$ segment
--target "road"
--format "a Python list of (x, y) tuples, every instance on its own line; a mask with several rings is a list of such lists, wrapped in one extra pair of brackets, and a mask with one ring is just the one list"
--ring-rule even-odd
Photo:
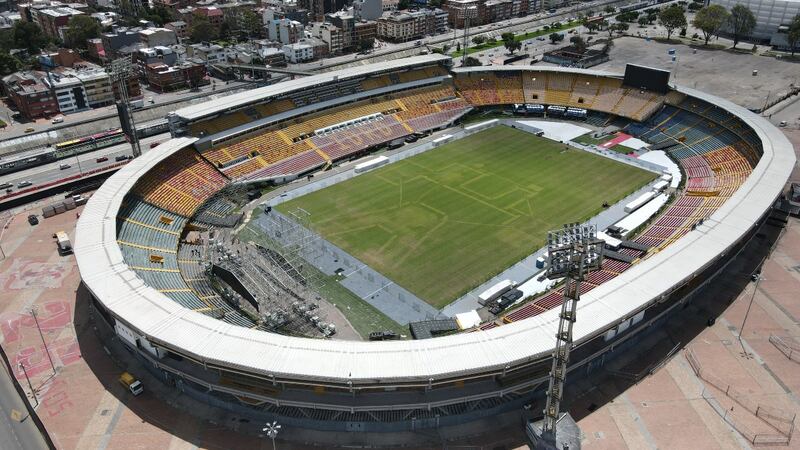
[[(318, 71), (341, 65), (365, 64), (416, 55), (427, 46), (434, 46), (445, 43), (451, 43), (454, 50), (457, 42), (463, 42), (463, 30), (452, 30), (422, 39), (424, 46), (416, 46), (416, 40), (403, 43), (379, 43), (383, 46), (366, 55), (355, 55), (351, 54), (328, 58), (322, 61), (300, 64), (290, 64), (289, 67), (309, 71)], [(634, 3), (634, 0), (601, 0), (589, 3), (583, 3), (551, 14), (546, 12), (470, 28), (469, 39), (471, 44), (471, 38), (481, 34), (498, 38), (502, 32), (513, 32), (518, 33), (532, 31), (553, 22), (576, 17), (578, 13), (591, 10), (600, 13), (604, 6)]]
[[(0, 141), (22, 136), (28, 136), (46, 131), (52, 128), (59, 128), (84, 121), (105, 119), (111, 117), (116, 117), (116, 106), (112, 105), (64, 115), (64, 122), (54, 125), (49, 119), (42, 119), (29, 123), (14, 122), (12, 126), (0, 130)], [(233, 89), (233, 88), (246, 86), (252, 83), (233, 81), (228, 83), (215, 79), (216, 84), (203, 86), (197, 91), (184, 90), (162, 94), (142, 89), (142, 94), (145, 99), (152, 99), (154, 103), (146, 102), (145, 107), (154, 107), (186, 98), (194, 97), (204, 93), (208, 94), (217, 93), (223, 88)], [(10, 110), (0, 101), (0, 119), (8, 122)], [(33, 128), (35, 132), (25, 133), (26, 128)], [(175, 104), (175, 110), (185, 105)], [(136, 115), (141, 115), (140, 110)]]
[[(7, 372), (5, 364), (0, 364), (3, 368), (0, 368), (0, 450), (15, 450), (20, 449), (31, 450), (48, 449), (46, 442), (28, 414), (24, 401), (14, 387), (11, 375)], [(21, 422), (12, 417), (15, 411), (21, 414), (20, 418), (25, 418)]]
[[(5, 175), (0, 177), (0, 183), (11, 183), (15, 186), (11, 189), (16, 190), (19, 183), (23, 181), (29, 181), (33, 183), (33, 187), (51, 182), (84, 172), (116, 164), (115, 157), (132, 154), (131, 144), (127, 143), (122, 143), (78, 156), (68, 158)], [(162, 134), (141, 139), (140, 142), (143, 153), (149, 151), (151, 143), (169, 140), (169, 133)], [(97, 162), (97, 158), (108, 157), (108, 161)], [(60, 164), (69, 164), (70, 168), (60, 169)]]

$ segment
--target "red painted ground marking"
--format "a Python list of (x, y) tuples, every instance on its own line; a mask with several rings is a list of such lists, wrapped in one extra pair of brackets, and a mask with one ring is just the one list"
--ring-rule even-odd
[(612, 147), (631, 138), (631, 136), (624, 133), (618, 133), (615, 138), (600, 145), (600, 147), (605, 148), (607, 149)]

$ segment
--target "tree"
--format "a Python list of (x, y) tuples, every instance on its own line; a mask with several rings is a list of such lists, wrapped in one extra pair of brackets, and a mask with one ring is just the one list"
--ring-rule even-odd
[(556, 44), (556, 43), (561, 41), (564, 39), (564, 35), (557, 33), (554, 32), (549, 35), (549, 38), (552, 44)]
[(428, 0), (427, 6), (430, 8), (437, 8), (441, 6), (441, 0)]
[(727, 23), (733, 39), (734, 44), (733, 48), (736, 48), (738, 42), (744, 38), (749, 37), (756, 24), (756, 20), (754, 15), (750, 9), (741, 4), (738, 4), (731, 9)]
[(87, 39), (96, 38), (100, 36), (101, 27), (95, 19), (89, 16), (83, 15), (73, 16), (69, 21), (65, 33), (65, 41), (70, 47), (82, 49), (87, 49)]
[(19, 70), (22, 64), (15, 56), (13, 56), (6, 52), (0, 52), (0, 76), (8, 75), (15, 72)]
[(372, 39), (365, 39), (361, 40), (359, 44), (360, 50), (366, 52), (366, 51), (370, 51), (374, 48), (374, 44), (375, 42), (374, 38), (370, 38)]
[(37, 24), (30, 22), (25, 22), (19, 21), (13, 25), (13, 35), (16, 48), (24, 48), (28, 50), (29, 54), (35, 54), (39, 53), (41, 49), (45, 48), (49, 42), (47, 38)]
[(482, 35), (477, 35), (472, 38), (472, 42), (475, 44), (479, 46), (485, 42), (486, 42), (486, 37)]
[(196, 16), (194, 17), (192, 26), (190, 30), (190, 39), (196, 43), (213, 40), (217, 38), (216, 29), (205, 18)]
[(794, 56), (797, 44), (800, 42), (800, 13), (793, 18), (793, 19), (789, 26), (787, 33), (787, 44), (789, 47), (792, 56)]
[(510, 32), (506, 32), (501, 35), (501, 38), (504, 46), (512, 55), (514, 51), (521, 49), (521, 42), (516, 41), (514, 33)]
[(683, 28), (687, 26), (687, 21), (683, 9), (678, 5), (673, 5), (662, 9), (658, 16), (659, 24), (667, 30), (667, 39), (669, 40), (673, 32), (677, 29)]
[(398, 6), (398, 10), (404, 10), (408, 9), (409, 5), (409, 0), (399, 0)]
[(482, 65), (480, 61), (477, 58), (469, 56), (465, 59), (464, 66), (480, 66)]
[(508, 41), (504, 41), (504, 47), (513, 55), (514, 51), (519, 50), (522, 46), (521, 42), (515, 40), (512, 40)]
[(628, 31), (629, 27), (629, 24), (620, 22), (621, 23), (616, 23), (613, 28), (615, 29), (613, 30), (619, 33), (622, 34), (627, 31)]
[(254, 12), (250, 10), (245, 10), (240, 13), (239, 19), (241, 27), (241, 31), (245, 33), (247, 38), (249, 38), (260, 35), (262, 27), (262, 21), (260, 17)]
[(616, 9), (613, 6), (609, 5), (604, 8), (604, 11), (609, 14), (614, 13)]
[(171, 11), (162, 6), (157, 6), (153, 8), (146, 7), (139, 15), (139, 18), (152, 22), (159, 26), (163, 26), (164, 24), (173, 21)]
[(571, 42), (575, 49), (575, 52), (581, 54), (585, 53), (587, 47), (586, 43), (582, 37), (578, 36), (574, 36), (570, 38), (570, 42)]
[(638, 18), (638, 23), (640, 27), (640, 28), (644, 28), (648, 24), (648, 20), (647, 16), (642, 16)]
[(581, 22), (583, 26), (587, 28), (589, 32), (593, 32), (597, 30), (599, 26), (596, 20), (595, 21), (589, 20), (589, 18), (588, 17), (584, 17)]
[(710, 5), (700, 9), (696, 14), (692, 22), (693, 26), (701, 31), (704, 37), (705, 45), (707, 45), (711, 37), (717, 35), (721, 28), (724, 26), (728, 19), (729, 14), (723, 6), (719, 5)]

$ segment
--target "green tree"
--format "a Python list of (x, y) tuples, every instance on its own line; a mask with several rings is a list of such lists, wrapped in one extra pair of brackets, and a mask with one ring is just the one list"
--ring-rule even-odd
[(721, 29), (727, 22), (729, 14), (727, 10), (722, 5), (710, 5), (700, 9), (696, 14), (692, 22), (693, 26), (701, 31), (704, 37), (705, 45), (707, 45), (711, 37), (718, 34)]
[(71, 47), (82, 49), (87, 49), (87, 39), (96, 38), (100, 36), (101, 28), (98, 22), (92, 17), (84, 15), (73, 16), (69, 21), (65, 33), (65, 42)]
[(13, 29), (13, 34), (15, 46), (17, 48), (26, 48), (31, 55), (36, 54), (48, 45), (49, 41), (37, 24), (30, 22), (23, 22), (21, 21), (14, 24)]
[(574, 46), (576, 53), (582, 54), (586, 52), (587, 46), (585, 40), (580, 36), (574, 36), (570, 38), (570, 43)]
[(428, 0), (427, 6), (430, 8), (437, 8), (441, 6), (441, 0)]
[(669, 40), (673, 32), (677, 29), (683, 28), (687, 26), (687, 20), (683, 9), (678, 5), (673, 5), (663, 9), (659, 14), (658, 17), (659, 24), (667, 30), (667, 39)]
[(20, 61), (15, 57), (4, 51), (5, 52), (0, 52), (0, 76), (5, 76), (20, 70), (22, 65)]
[(399, 10), (404, 10), (408, 9), (409, 5), (409, 0), (399, 0), (398, 7)]
[(481, 62), (478, 59), (474, 57), (469, 56), (465, 59), (464, 66), (482, 66)]
[(552, 44), (556, 44), (556, 43), (561, 41), (564, 39), (564, 35), (557, 33), (554, 32), (549, 35), (549, 38)]
[(486, 37), (482, 35), (477, 35), (472, 38), (472, 42), (478, 46), (486, 42)]
[(640, 28), (644, 28), (648, 24), (648, 20), (647, 16), (642, 16), (638, 18), (638, 23), (640, 27)]
[(359, 46), (361, 51), (371, 51), (374, 47), (374, 38), (370, 39), (365, 39), (361, 41), (360, 40)]
[(756, 24), (756, 20), (754, 15), (750, 9), (741, 4), (738, 4), (731, 9), (727, 24), (732, 36), (734, 44), (733, 48), (736, 48), (737, 44), (744, 38), (749, 37)]
[(504, 41), (504, 47), (513, 55), (514, 51), (519, 50), (522, 46), (521, 42), (515, 40), (512, 40), (508, 41)]
[(510, 32), (506, 32), (501, 34), (501, 39), (504, 43), (507, 42), (515, 40), (515, 36), (514, 33)]
[(622, 34), (627, 31), (628, 31), (629, 27), (628, 23), (619, 22), (619, 23), (614, 24), (613, 31), (615, 31), (621, 34)]
[(800, 40), (800, 13), (793, 18), (793, 19), (789, 26), (787, 34), (787, 43), (790, 49), (791, 55), (794, 56), (797, 45)]
[(258, 15), (254, 12), (250, 10), (243, 10), (239, 16), (239, 20), (241, 25), (242, 30), (246, 35), (249, 38), (260, 35), (262, 28), (262, 22)]
[(190, 38), (192, 42), (197, 43), (207, 41), (211, 41), (217, 38), (217, 30), (205, 18), (196, 16), (193, 20), (193, 23), (190, 30)]
[(615, 7), (609, 5), (604, 8), (605, 13), (606, 13), (610, 14), (615, 12)]
[(584, 17), (581, 21), (581, 24), (589, 30), (589, 32), (593, 32), (597, 30), (598, 26), (597, 22), (595, 21), (590, 21), (588, 17)]

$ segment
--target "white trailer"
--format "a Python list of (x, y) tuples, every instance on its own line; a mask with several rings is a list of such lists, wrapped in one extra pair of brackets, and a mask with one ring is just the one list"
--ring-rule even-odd
[(381, 156), (358, 164), (354, 166), (354, 173), (362, 173), (367, 171), (384, 165), (389, 163), (389, 159), (385, 156)]
[(516, 286), (515, 282), (507, 279), (497, 283), (479, 295), (479, 303), (483, 305), (487, 304), (493, 300), (499, 297), (506, 292)]
[(630, 213), (636, 210), (651, 200), (655, 197), (657, 193), (652, 191), (650, 191), (643, 194), (634, 200), (629, 203), (625, 205), (624, 210), (626, 213)]

